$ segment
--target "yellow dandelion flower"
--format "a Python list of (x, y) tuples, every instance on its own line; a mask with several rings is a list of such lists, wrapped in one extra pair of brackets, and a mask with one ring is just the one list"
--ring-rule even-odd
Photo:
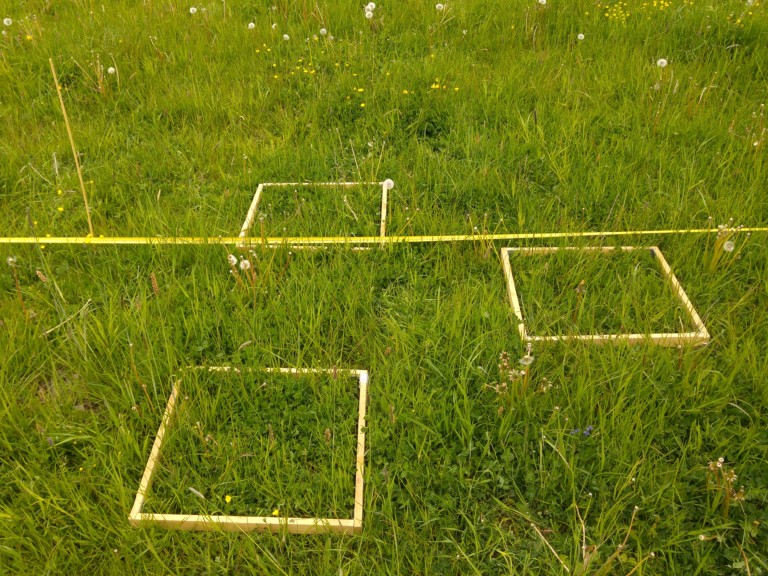
[(61, 189), (58, 189), (57, 192), (58, 195), (62, 195), (62, 193), (63, 193)]
[(64, 210), (64, 208), (60, 206), (56, 209), (60, 212), (63, 212)]
[(408, 90), (406, 89), (401, 92), (406, 95), (408, 94)]
[(365, 91), (364, 90), (363, 88), (359, 88), (358, 87), (357, 92), (361, 93)]
[(360, 106), (361, 108), (365, 108), (366, 104), (365, 103), (361, 103)]
[(277, 508), (272, 511), (272, 516), (279, 516), (279, 508), (278, 510)]
[(26, 36), (26, 40), (30, 41), (34, 38), (31, 35), (27, 34)]
[(225, 500), (227, 504), (231, 502), (233, 496), (227, 495), (225, 497)]

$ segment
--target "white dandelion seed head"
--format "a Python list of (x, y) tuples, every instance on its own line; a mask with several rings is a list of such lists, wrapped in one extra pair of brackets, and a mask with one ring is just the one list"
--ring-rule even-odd
[(662, 58), (657, 61), (657, 66), (661, 68), (663, 68), (667, 66), (668, 65), (668, 61), (666, 59)]
[(251, 30), (255, 29), (255, 24), (254, 22), (250, 22), (248, 25), (248, 29)]
[(249, 260), (245, 259), (244, 259), (240, 261), (239, 265), (241, 270), (248, 270), (251, 268), (251, 264)]
[(277, 23), (273, 23), (271, 26), (272, 29), (275, 30), (276, 30), (277, 26)]
[(326, 36), (327, 35), (327, 31), (326, 28), (322, 28), (319, 30), (319, 34), (322, 36)]
[(528, 354), (520, 359), (519, 361), (521, 365), (526, 366), (526, 367), (531, 365), (532, 364), (534, 360), (534, 356)]
[(238, 261), (236, 256), (232, 254), (227, 255), (227, 259), (230, 265), (233, 266), (237, 265)]
[(17, 259), (15, 256), (9, 256), (7, 259), (7, 264), (12, 267), (13, 267), (16, 265)]
[(435, 7), (437, 11), (444, 11), (445, 7), (444, 4), (440, 3), (437, 3)]
[(726, 252), (733, 252), (735, 248), (735, 244), (733, 241), (729, 240), (723, 243), (723, 250)]
[(577, 39), (580, 41), (584, 40), (585, 36), (583, 33), (579, 33), (577, 36)]
[(376, 7), (376, 5), (374, 2), (370, 2), (365, 6), (366, 11), (374, 11)]
[(197, 8), (193, 6), (189, 9), (190, 14), (194, 15), (195, 14), (197, 13)]
[(370, 19), (369, 20), (373, 18), (373, 12), (369, 10), (365, 12), (365, 15), (366, 19)]
[(290, 40), (290, 38), (288, 34), (284, 34), (283, 36), (283, 40), (286, 41)]
[(4, 18), (3, 23), (7, 27), (12, 25), (13, 22), (11, 18)]
[(391, 179), (386, 179), (383, 183), (384, 188), (387, 190), (391, 190), (394, 188), (395, 184), (393, 180)]
[(111, 75), (116, 73), (116, 69), (113, 67), (109, 67), (107, 70), (108, 74), (110, 74)]
[(548, 0), (538, 0), (539, 4), (543, 6), (546, 5), (547, 1)]

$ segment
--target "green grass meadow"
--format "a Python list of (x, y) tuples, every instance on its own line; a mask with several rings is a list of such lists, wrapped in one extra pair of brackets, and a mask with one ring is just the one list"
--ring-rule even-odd
[[(735, 228), (768, 226), (768, 75), (768, 5), (764, 0), (448, 1), (439, 11), (433, 2), (383, 0), (366, 19), (364, 2), (92, 1), (0, 0), (0, 185), (0, 237), (39, 237), (38, 244), (0, 243), (0, 574), (325, 574), (768, 575), (768, 233)], [(711, 334), (707, 347), (538, 342), (528, 353), (510, 306), (499, 253), (503, 247), (658, 246)], [(527, 326), (534, 335), (684, 332), (693, 326), (648, 250), (510, 256)], [(150, 512), (351, 518), (353, 511), (358, 388), (353, 378), (265, 373), (262, 368), (368, 369), (364, 521), (361, 535), (195, 532), (130, 527), (127, 519), (173, 383), (181, 379), (181, 398), (145, 509)], [(262, 244), (259, 236), (378, 236), (382, 186), (265, 188), (246, 250), (214, 241), (238, 235), (257, 186), (265, 182), (377, 182), (394, 179), (389, 196), (387, 235), (469, 234), (475, 240), (316, 247)], [(89, 233), (78, 177), (48, 60), (53, 57), (77, 148), (96, 236), (193, 236), (214, 240), (200, 245), (56, 245), (44, 239)], [(492, 242), (481, 233), (567, 232), (572, 237)], [(578, 232), (662, 231), (705, 228), (712, 233), (577, 237)], [(247, 368), (238, 374), (184, 370), (190, 365)]]

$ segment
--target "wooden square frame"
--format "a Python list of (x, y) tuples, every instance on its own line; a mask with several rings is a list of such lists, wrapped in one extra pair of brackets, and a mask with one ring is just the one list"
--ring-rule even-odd
[(329, 533), (362, 534), (364, 486), (365, 424), (369, 376), (367, 370), (307, 369), (283, 368), (244, 369), (212, 366), (208, 367), (192, 367), (188, 369), (206, 369), (210, 371), (259, 371), (297, 375), (317, 373), (356, 377), (359, 382), (355, 491), (353, 519), (245, 516), (143, 513), (142, 508), (151, 486), (165, 437), (175, 411), (180, 391), (180, 380), (175, 382), (165, 410), (128, 519), (132, 527), (156, 526), (173, 529), (204, 531), (214, 530), (233, 531), (256, 531), (285, 532), (303, 534)]
[(380, 182), (285, 182), (261, 183), (258, 185), (239, 235), (243, 239), (248, 237), (255, 220), (257, 210), (260, 203), (262, 194), (267, 187), (309, 187), (313, 186), (326, 187), (335, 186), (344, 187), (367, 186), (379, 185), (382, 189), (381, 204), (380, 231), (379, 236), (386, 237), (386, 225), (388, 210), (388, 190), (384, 181)]
[(662, 274), (667, 280), (676, 296), (683, 305), (696, 329), (690, 332), (641, 334), (633, 333), (589, 335), (568, 335), (536, 336), (529, 333), (526, 328), (513, 276), (509, 254), (513, 252), (523, 255), (543, 255), (555, 253), (561, 250), (574, 251), (598, 251), (604, 253), (615, 251), (616, 247), (531, 247), (527, 248), (509, 247), (501, 249), (502, 266), (506, 280), (509, 302), (518, 321), (518, 329), (521, 339), (527, 343), (577, 340), (599, 344), (615, 342), (626, 342), (632, 344), (651, 342), (658, 345), (674, 347), (684, 345), (704, 346), (710, 341), (710, 335), (706, 328), (663, 255), (657, 246), (644, 247), (620, 246), (621, 251), (649, 250), (660, 266)]

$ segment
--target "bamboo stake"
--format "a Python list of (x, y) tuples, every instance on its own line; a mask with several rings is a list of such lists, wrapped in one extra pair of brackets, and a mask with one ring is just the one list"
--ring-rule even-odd
[(80, 165), (76, 148), (68, 117), (63, 99), (61, 88), (58, 81), (57, 76), (52, 58), (49, 58), (49, 62), (57, 92), (70, 142), (82, 193), (84, 202), (89, 229), (90, 236), (94, 237), (94, 231), (91, 218), (89, 205)]

